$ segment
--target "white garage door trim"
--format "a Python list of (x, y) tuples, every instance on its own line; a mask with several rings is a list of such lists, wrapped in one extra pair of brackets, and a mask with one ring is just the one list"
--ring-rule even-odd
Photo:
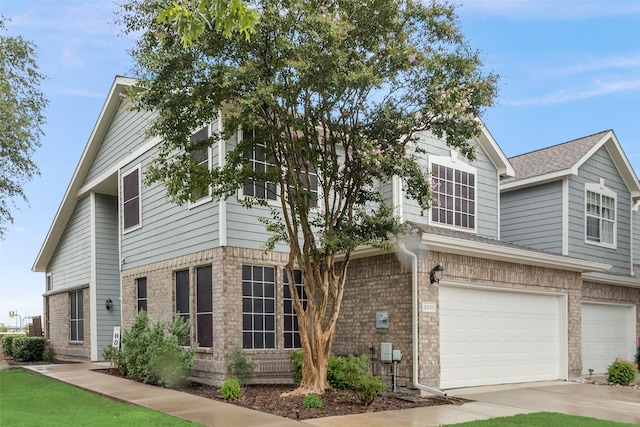
[[(563, 379), (568, 378), (567, 294), (491, 287), (448, 282), (440, 285), (440, 330), (441, 388), (445, 389), (472, 386)], [(521, 340), (503, 338), (509, 336), (522, 336)]]
[(593, 369), (596, 374), (606, 373), (607, 368), (618, 356), (627, 360), (632, 361), (636, 351), (635, 345), (636, 341), (635, 335), (636, 309), (634, 305), (628, 304), (618, 304), (594, 302), (582, 302), (582, 375), (589, 375), (589, 369)]

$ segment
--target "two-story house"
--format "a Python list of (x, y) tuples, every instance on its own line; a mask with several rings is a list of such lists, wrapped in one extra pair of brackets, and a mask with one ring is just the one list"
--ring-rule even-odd
[[(291, 380), (290, 351), (300, 346), (297, 325), (283, 269), (288, 257), (285, 245), (265, 254), (264, 245), (268, 235), (258, 218), (269, 213), (258, 206), (247, 211), (237, 200), (243, 196), (274, 197), (267, 183), (239, 188), (237, 196), (221, 201), (204, 194), (194, 203), (178, 206), (167, 201), (163, 185), (145, 185), (143, 178), (149, 163), (156, 154), (158, 141), (144, 137), (152, 113), (131, 110), (128, 100), (120, 95), (134, 82), (117, 76), (33, 268), (46, 274), (45, 311), (47, 336), (58, 359), (100, 360), (102, 348), (110, 344), (114, 327), (130, 328), (138, 311), (145, 310), (152, 320), (168, 320), (177, 313), (191, 321), (191, 342), (198, 347), (195, 374), (200, 380), (218, 383), (228, 377), (227, 358), (234, 348), (240, 348), (258, 365), (253, 381), (282, 381)], [(583, 278), (607, 271), (613, 263), (527, 247), (501, 241), (500, 180), (514, 177), (514, 169), (486, 129), (473, 143), (478, 157), (472, 163), (447, 147), (445, 142), (424, 133), (418, 143), (425, 149), (424, 166), (432, 171), (438, 203), (423, 217), (417, 205), (406, 198), (399, 180), (389, 183), (383, 190), (410, 231), (386, 253), (366, 247), (359, 251), (351, 265), (333, 350), (338, 354), (368, 354), (372, 359), (372, 370), (390, 382), (394, 364), (387, 363), (388, 342), (403, 355), (395, 370), (399, 385), (435, 392), (442, 388), (572, 378), (582, 373), (581, 313), (583, 300)], [(214, 144), (206, 153), (195, 153), (202, 164), (212, 168), (221, 165), (227, 153), (244, 134), (240, 130), (231, 139)], [(193, 138), (202, 138), (220, 127), (216, 121), (194, 133)], [(267, 161), (256, 155), (255, 168)]]
[(591, 272), (583, 274), (581, 310), (573, 314), (580, 319), (582, 350), (582, 372), (587, 375), (592, 368), (597, 373), (606, 372), (606, 367), (618, 356), (632, 361), (640, 322), (640, 281), (634, 271), (639, 241), (636, 229), (638, 225), (638, 204), (640, 200), (640, 184), (613, 131), (605, 131), (596, 134), (518, 156), (509, 159), (515, 170), (515, 176), (504, 178), (501, 184), (501, 237), (506, 241), (568, 256), (611, 264), (611, 269), (605, 272)]

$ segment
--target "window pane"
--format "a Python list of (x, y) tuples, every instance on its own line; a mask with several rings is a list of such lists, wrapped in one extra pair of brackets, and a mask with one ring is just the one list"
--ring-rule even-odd
[(176, 288), (175, 292), (176, 302), (176, 312), (183, 314), (187, 314), (190, 312), (189, 305), (189, 273), (188, 269), (183, 271), (179, 271), (175, 273), (176, 285), (175, 283)]
[(123, 197), (125, 201), (131, 200), (133, 198), (139, 196), (139, 187), (138, 168), (129, 174), (123, 177)]
[(213, 319), (211, 314), (202, 314), (197, 316), (197, 342), (200, 347), (213, 347), (213, 334), (212, 325)]
[(212, 311), (212, 266), (207, 266), (205, 267), (201, 267), (196, 270), (197, 282), (197, 311), (200, 313)]
[(126, 229), (135, 226), (139, 224), (139, 198), (135, 198), (128, 201), (124, 203), (123, 207), (124, 227)]
[(143, 299), (147, 298), (146, 279), (147, 278), (139, 278), (141, 279), (137, 279), (137, 295), (139, 299)]

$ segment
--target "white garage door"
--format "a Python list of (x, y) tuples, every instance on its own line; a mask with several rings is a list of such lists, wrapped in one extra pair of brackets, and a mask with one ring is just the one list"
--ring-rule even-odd
[(539, 294), (488, 290), (484, 289), (440, 286), (441, 388), (450, 388), (559, 379), (563, 377), (560, 367), (561, 349), (567, 348), (560, 342), (567, 339), (559, 332), (567, 327), (561, 324), (562, 297), (557, 295)]
[(602, 304), (582, 303), (582, 341), (583, 375), (589, 375), (588, 369), (594, 369), (594, 373), (606, 373), (607, 368), (618, 356), (632, 362), (635, 354), (635, 311), (633, 306), (629, 306)]

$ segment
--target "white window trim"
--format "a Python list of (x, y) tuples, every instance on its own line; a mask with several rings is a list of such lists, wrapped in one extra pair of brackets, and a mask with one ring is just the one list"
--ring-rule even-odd
[[(119, 197), (120, 213), (120, 217), (122, 222), (122, 226), (123, 234), (127, 234), (142, 228), (143, 224), (142, 213), (142, 171), (141, 164), (139, 164), (120, 174), (119, 179), (119, 184), (120, 192)], [(124, 193), (123, 178), (136, 170), (138, 170), (138, 186), (139, 192), (138, 196), (139, 200), (138, 212), (139, 216), (139, 223), (135, 226), (125, 229), (124, 226)]]
[[(212, 192), (212, 188), (209, 184), (208, 191), (208, 196), (205, 196), (193, 202), (189, 201), (188, 204), (188, 209), (192, 209), (209, 202), (213, 201)], [(212, 148), (211, 145), (208, 149), (208, 168), (210, 172), (212, 169), (212, 162), (213, 158), (212, 153)], [(210, 138), (212, 133), (211, 124), (206, 125), (207, 131), (207, 137)]]
[[(584, 240), (585, 244), (616, 249), (617, 247), (617, 228), (618, 223), (617, 218), (618, 211), (617, 198), (617, 193), (604, 185), (605, 183), (604, 179), (600, 178), (599, 183), (586, 183), (584, 190), (584, 199), (583, 203), (584, 217)], [(613, 239), (613, 243), (596, 242), (587, 239), (587, 193), (591, 192), (614, 199)], [(602, 217), (598, 218), (602, 221)], [(601, 226), (600, 230), (602, 230)]]
[(473, 188), (474, 194), (474, 227), (472, 228), (457, 226), (434, 221), (432, 219), (431, 209), (428, 210), (427, 216), (428, 224), (433, 226), (472, 233), (477, 233), (478, 221), (478, 179), (477, 168), (458, 158), (458, 152), (452, 149), (449, 156), (439, 156), (429, 155), (428, 160), (428, 166), (430, 171), (432, 170), (432, 166), (434, 163), (442, 166), (447, 167), (474, 175), (475, 180), (475, 184)]

